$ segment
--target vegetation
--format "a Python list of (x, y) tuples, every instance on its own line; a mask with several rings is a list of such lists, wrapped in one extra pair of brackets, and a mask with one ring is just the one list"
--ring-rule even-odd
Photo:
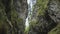
[(58, 25), (49, 32), (47, 33), (50, 34), (60, 34), (60, 22)]
[[(25, 19), (26, 19), (28, 12), (27, 12), (28, 10), (27, 9), (28, 7), (26, 7), (27, 6), (27, 0), (25, 1), (25, 0), (0, 0), (0, 34), (60, 34), (60, 23), (56, 22), (53, 20), (54, 19), (58, 21), (60, 21), (60, 10), (59, 9), (60, 9), (60, 4), (59, 3), (60, 3), (60, 1), (59, 0), (56, 0), (56, 2), (59, 2), (55, 4), (54, 2), (52, 2), (53, 3), (53, 6), (50, 8), (55, 9), (54, 7), (55, 7), (54, 5), (58, 6), (56, 7), (56, 9), (55, 12), (53, 10), (51, 10), (52, 12), (51, 13), (54, 13), (52, 15), (48, 13), (48, 9), (49, 7), (48, 6), (50, 6), (50, 5), (48, 5), (49, 3), (51, 4), (50, 0), (36, 0), (36, 4), (32, 7), (33, 13), (31, 16), (32, 19), (31, 20), (29, 27), (25, 28)], [(55, 1), (55, 0), (51, 0), (51, 1)], [(58, 10), (57, 12), (56, 10)], [(35, 11), (37, 12), (35, 13)], [(57, 13), (55, 14), (55, 12)], [(17, 4), (17, 5), (14, 5)], [(53, 16), (53, 17), (50, 17)], [(57, 8), (57, 7), (59, 7)], [(18, 10), (18, 9), (20, 9)], [(53, 7), (54, 6), (54, 7)], [(35, 9), (36, 9), (36, 10)], [(19, 14), (20, 13), (20, 14)], [(33, 15), (34, 15), (34, 16)], [(51, 16), (50, 15), (51, 15)], [(33, 16), (33, 17), (32, 16)], [(52, 18), (53, 18), (53, 19)]]
[(5, 0), (0, 0), (0, 34), (18, 34), (18, 31), (22, 28), (19, 26), (19, 22), (20, 24), (23, 23), (23, 19), (22, 18), (18, 18), (18, 14), (16, 10), (15, 11), (15, 7), (13, 3), (13, 0), (9, 0), (8, 2), (8, 0), (4, 1)]
[(45, 11), (48, 7), (47, 6), (49, 0), (37, 0), (37, 3), (36, 4), (38, 9), (37, 12), (38, 10), (37, 15), (44, 15)]

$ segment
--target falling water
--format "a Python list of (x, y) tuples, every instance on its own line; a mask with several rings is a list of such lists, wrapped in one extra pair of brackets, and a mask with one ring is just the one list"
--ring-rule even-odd
[(32, 8), (35, 3), (36, 3), (36, 0), (27, 0), (28, 6), (28, 15), (26, 19), (25, 25), (25, 29), (29, 28), (29, 24), (31, 20), (31, 17), (33, 9)]

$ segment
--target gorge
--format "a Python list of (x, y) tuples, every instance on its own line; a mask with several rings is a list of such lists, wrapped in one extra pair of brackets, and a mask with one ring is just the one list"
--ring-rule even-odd
[(60, 34), (60, 0), (0, 0), (0, 34)]

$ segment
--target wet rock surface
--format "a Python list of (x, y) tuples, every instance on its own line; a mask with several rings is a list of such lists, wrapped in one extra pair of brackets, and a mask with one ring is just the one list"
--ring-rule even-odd
[[(0, 34), (26, 34), (24, 33), (25, 25), (25, 21), (27, 20), (25, 20), (27, 16), (28, 13), (28, 9), (27, 0), (0, 0)], [(60, 21), (60, 0), (48, 0), (50, 1), (44, 0), (38, 0), (35, 2), (37, 2), (35, 6), (34, 4), (33, 11), (31, 17), (31, 22), (29, 28), (29, 30), (28, 34), (48, 34), (49, 30), (50, 31), (58, 25)], [(58, 29), (53, 30), (55, 31), (58, 30), (60, 32)], [(33, 2), (35, 0), (31, 1)], [(60, 30), (60, 27), (58, 27), (59, 28)], [(59, 32), (58, 34), (60, 34)], [(30, 9), (30, 11), (31, 11), (31, 10)]]
[[(48, 4), (47, 5), (48, 6), (48, 9), (47, 10), (44, 10), (45, 12), (44, 12), (44, 15), (39, 15), (37, 16), (37, 13), (38, 11), (36, 10), (41, 9), (41, 7), (39, 8), (38, 6), (35, 6), (34, 10), (35, 12), (33, 12), (33, 17), (32, 17), (32, 20), (33, 18), (37, 20), (37, 23), (35, 23), (35, 25), (33, 26), (33, 24), (32, 25), (30, 25), (30, 31), (29, 31), (29, 34), (48, 34), (49, 31), (51, 31), (53, 28), (55, 28), (60, 21), (59, 17), (60, 18), (59, 15), (60, 15), (60, 10), (59, 7), (60, 7), (60, 4), (59, 3), (60, 3), (60, 1), (59, 0), (49, 0)], [(36, 8), (36, 7), (38, 7)], [(44, 1), (43, 2), (44, 2)], [(36, 12), (36, 13), (35, 13)], [(34, 16), (35, 16), (35, 17)], [(32, 23), (33, 23), (33, 22)]]
[(60, 19), (60, 8), (59, 10), (60, 5), (58, 0), (54, 1), (55, 0), (50, 0), (53, 1), (48, 4), (51, 4), (47, 7), (49, 7), (48, 10), (49, 15), (55, 22), (59, 22), (60, 21), (59, 17)]
[[(0, 27), (1, 25), (0, 30), (0, 34), (20, 34), (24, 34), (25, 23), (25, 19), (27, 15), (27, 0), (0, 0), (0, 16), (1, 14), (0, 18), (1, 16), (0, 21)], [(3, 28), (3, 26), (4, 26), (4, 27)], [(3, 32), (4, 33), (2, 33), (2, 32)]]

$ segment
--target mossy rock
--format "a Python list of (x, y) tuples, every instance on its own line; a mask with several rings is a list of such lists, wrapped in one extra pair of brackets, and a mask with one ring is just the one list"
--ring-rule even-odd
[(49, 32), (47, 33), (50, 34), (60, 34), (60, 24), (59, 24)]
[(36, 2), (37, 7), (38, 7), (40, 8), (36, 11), (38, 11), (37, 14), (38, 15), (44, 15), (45, 11), (48, 7), (47, 6), (49, 0), (37, 0), (37, 4)]

